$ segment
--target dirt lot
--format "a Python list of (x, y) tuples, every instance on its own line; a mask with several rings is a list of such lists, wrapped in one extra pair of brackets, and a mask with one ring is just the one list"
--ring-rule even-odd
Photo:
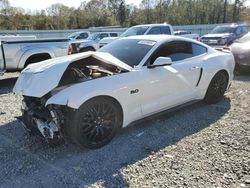
[(86, 186), (93, 187), (198, 187), (250, 187), (250, 75), (237, 76), (230, 90), (219, 104), (209, 106), (200, 102), (180, 110), (166, 114), (123, 130), (109, 145), (97, 150), (82, 150), (72, 144), (66, 144), (56, 147), (50, 147), (39, 138), (31, 137), (25, 133), (20, 124), (16, 121), (15, 116), (20, 115), (21, 98), (11, 93), (17, 74), (13, 73), (0, 78), (0, 187), (82, 187)]

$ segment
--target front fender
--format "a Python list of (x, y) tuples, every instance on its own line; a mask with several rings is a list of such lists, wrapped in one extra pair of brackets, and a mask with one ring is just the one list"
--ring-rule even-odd
[(29, 49), (25, 51), (21, 57), (21, 58), (18, 64), (18, 69), (20, 70), (24, 68), (25, 64), (29, 57), (31, 57), (33, 55), (46, 53), (50, 55), (52, 59), (53, 57), (54, 59), (55, 55), (53, 51), (53, 49), (49, 48), (45, 48), (39, 47), (34, 49)]
[(142, 116), (141, 111), (141, 106), (139, 100), (140, 94), (131, 95), (131, 90), (136, 87), (135, 83), (135, 77), (138, 77), (136, 73), (132, 74), (128, 73), (122, 73), (122, 74), (104, 77), (91, 80), (69, 86), (56, 93), (52, 97), (47, 100), (46, 105), (60, 105), (69, 107), (74, 109), (78, 109), (81, 105), (91, 98), (101, 96), (107, 96), (112, 98), (119, 102), (122, 108), (124, 115), (124, 126), (128, 125), (128, 124)]
[(74, 109), (78, 109), (83, 103), (90, 99), (94, 97), (101, 96), (109, 96), (115, 98), (114, 94), (116, 91), (108, 87), (105, 89), (98, 84), (98, 80), (92, 80), (90, 81), (89, 81), (73, 85), (64, 89), (60, 91), (54, 95), (47, 101), (46, 106), (52, 104), (60, 105), (64, 105)]

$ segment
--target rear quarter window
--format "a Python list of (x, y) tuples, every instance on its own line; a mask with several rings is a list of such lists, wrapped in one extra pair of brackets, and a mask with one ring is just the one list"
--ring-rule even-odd
[(207, 48), (203, 46), (193, 43), (192, 42), (193, 56), (197, 56), (207, 53)]

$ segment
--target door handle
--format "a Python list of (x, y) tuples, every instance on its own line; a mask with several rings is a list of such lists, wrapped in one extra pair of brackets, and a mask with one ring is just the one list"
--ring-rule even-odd
[(200, 67), (196, 66), (195, 66), (190, 69), (193, 71), (200, 69)]

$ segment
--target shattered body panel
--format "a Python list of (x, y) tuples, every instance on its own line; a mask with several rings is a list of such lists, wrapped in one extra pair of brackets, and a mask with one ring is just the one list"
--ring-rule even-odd
[(32, 64), (30, 65), (22, 71), (20, 76), (13, 90), (16, 94), (34, 97), (41, 97), (57, 87), (63, 75), (67, 68), (71, 63), (91, 57), (94, 59), (101, 61), (105, 64), (109, 64), (120, 68), (124, 70), (130, 71), (132, 67), (130, 67), (114, 57), (109, 54), (105, 53), (97, 52), (87, 52), (83, 53), (47, 60), (40, 63)]

